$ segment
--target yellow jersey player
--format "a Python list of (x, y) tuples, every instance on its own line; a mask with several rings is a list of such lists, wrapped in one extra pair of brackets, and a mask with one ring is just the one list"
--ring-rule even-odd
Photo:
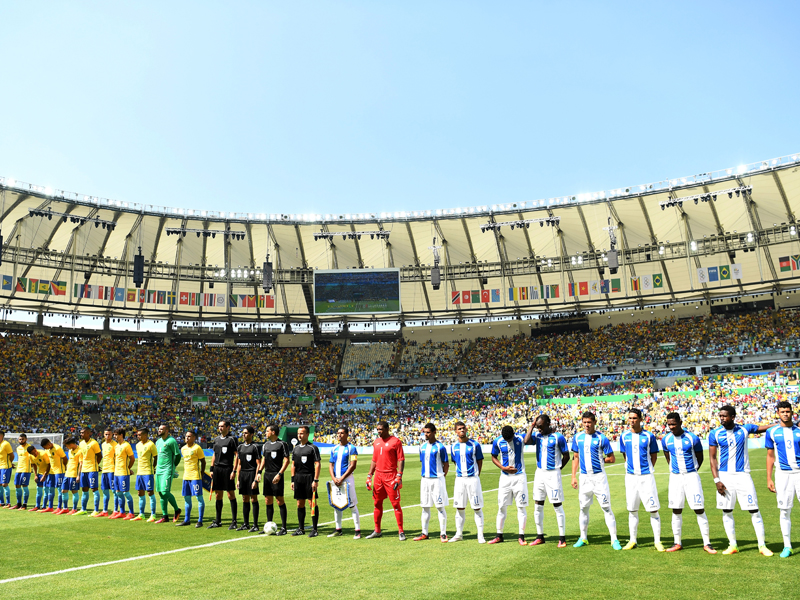
[(204, 504), (202, 477), (207, 467), (204, 452), (196, 442), (196, 436), (194, 432), (188, 431), (185, 436), (186, 445), (181, 448), (181, 453), (184, 463), (183, 485), (182, 492), (185, 503), (184, 520), (176, 526), (189, 526), (192, 507), (192, 498), (196, 497), (198, 501), (198, 520), (196, 526), (198, 528), (203, 527)]
[[(79, 484), (82, 455), (77, 440), (71, 437), (64, 441), (64, 446), (67, 451), (67, 464), (65, 474), (61, 488), (61, 503), (63, 508), (55, 514), (67, 514), (72, 515), (78, 513)], [(71, 491), (73, 495), (73, 508), (69, 511), (69, 494)]]
[(139, 497), (139, 515), (130, 520), (137, 521), (144, 520), (145, 502), (146, 504), (145, 493), (150, 496), (150, 506), (151, 512), (150, 517), (146, 522), (154, 522), (157, 520), (156, 515), (156, 499), (154, 493), (154, 471), (157, 461), (157, 449), (155, 445), (149, 438), (149, 431), (146, 427), (138, 430), (137, 434), (139, 441), (136, 446), (136, 452), (138, 459), (136, 487)]
[(110, 495), (114, 490), (115, 450), (117, 443), (114, 439), (114, 432), (108, 427), (104, 432), (104, 440), (101, 445), (102, 457), (102, 471), (100, 483), (100, 487), (103, 497), (103, 511), (96, 516), (100, 517), (109, 517), (108, 510)]
[(37, 490), (35, 506), (30, 512), (36, 512), (45, 508), (44, 504), (46, 497), (45, 482), (45, 478), (49, 470), (50, 462), (46, 452), (36, 450), (33, 446), (29, 446), (28, 452), (33, 455), (32, 464), (36, 471), (35, 482), (36, 480)]
[(82, 492), (81, 510), (74, 514), (78, 516), (87, 514), (87, 508), (89, 496), (89, 490), (92, 489), (94, 496), (94, 511), (91, 516), (98, 516), (100, 511), (99, 475), (98, 471), (102, 460), (102, 453), (98, 442), (92, 438), (92, 431), (87, 427), (81, 428), (81, 441), (79, 446), (82, 457), (80, 484)]
[(14, 453), (10, 443), (5, 440), (5, 431), (0, 431), (0, 508), (10, 508), (10, 490), (9, 486), (11, 479)]
[[(46, 438), (41, 440), (42, 448), (48, 457), (49, 463), (49, 469), (46, 475), (44, 484), (47, 498), (47, 507), (39, 512), (58, 512), (62, 507), (60, 489), (63, 483), (66, 460), (66, 455), (63, 449)], [(58, 509), (53, 508), (55, 494), (58, 489), (59, 491)]]
[[(131, 469), (135, 461), (133, 450), (131, 446), (125, 439), (125, 430), (121, 428), (115, 431), (115, 435), (117, 443), (115, 450), (115, 469), (114, 473), (115, 505), (119, 509), (108, 518), (129, 520), (135, 517), (133, 499), (130, 492), (130, 481)], [(128, 505), (129, 510), (127, 514), (125, 512), (125, 504), (126, 500)]]
[(12, 510), (27, 510), (27, 502), (29, 495), (29, 489), (30, 477), (32, 470), (32, 463), (31, 456), (27, 450), (30, 445), (27, 442), (27, 434), (21, 433), (18, 438), (17, 457), (17, 468), (14, 481), (17, 504), (12, 506)]

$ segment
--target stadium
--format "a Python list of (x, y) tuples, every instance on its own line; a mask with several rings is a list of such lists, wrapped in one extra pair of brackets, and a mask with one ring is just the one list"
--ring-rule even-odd
[(376, 212), (236, 212), (245, 203), (225, 200), (214, 210), (116, 200), (0, 176), (0, 527), (8, 548), (0, 562), (0, 591), (15, 595), (66, 590), (90, 597), (266, 594), (278, 597), (417, 598), (611, 597), (629, 591), (645, 598), (682, 594), (713, 599), (786, 595), (792, 558), (793, 494), (800, 500), (798, 406), (800, 390), (800, 238), (795, 208), (800, 209), (800, 153), (735, 165), (697, 164), (698, 173), (548, 198), (420, 209), (376, 204)]

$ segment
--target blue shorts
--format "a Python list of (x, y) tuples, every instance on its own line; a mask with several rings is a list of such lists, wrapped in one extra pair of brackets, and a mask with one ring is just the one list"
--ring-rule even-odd
[(98, 489), (98, 472), (86, 472), (80, 474), (80, 488), (91, 488), (93, 491)]
[(115, 491), (122, 493), (130, 492), (130, 476), (114, 476), (114, 486)]
[(114, 473), (107, 473), (103, 472), (101, 478), (101, 490), (108, 490), (115, 491), (114, 482)]
[(14, 486), (29, 487), (31, 473), (21, 473), (19, 472), (15, 474), (14, 481)]
[(8, 485), (11, 481), (12, 470), (10, 467), (5, 469), (0, 469), (0, 485), (4, 486)]
[(35, 483), (36, 481), (37, 488), (41, 488), (45, 487), (44, 482), (45, 477), (38, 475), (35, 478)]
[(44, 483), (45, 487), (52, 488), (60, 488), (64, 475), (62, 474), (51, 474), (46, 475)]
[(202, 496), (203, 492), (203, 488), (200, 480), (184, 480), (182, 488), (182, 496)]
[(62, 492), (77, 492), (79, 488), (79, 482), (77, 477), (64, 477), (61, 484), (60, 488)]
[(154, 477), (151, 473), (151, 475), (138, 475), (136, 479), (135, 489), (138, 491), (146, 491), (152, 493), (154, 490)]

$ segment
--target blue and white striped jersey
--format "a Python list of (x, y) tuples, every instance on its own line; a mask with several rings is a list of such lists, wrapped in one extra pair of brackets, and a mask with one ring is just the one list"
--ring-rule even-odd
[(750, 472), (749, 457), (747, 445), (748, 434), (758, 432), (758, 426), (753, 424), (735, 425), (729, 430), (722, 426), (712, 430), (708, 439), (709, 446), (717, 446), (719, 450), (718, 454), (719, 472)]
[(352, 444), (348, 443), (347, 445), (338, 444), (332, 448), (329, 463), (334, 464), (334, 475), (337, 477), (342, 477), (349, 467), (352, 457), (358, 456), (357, 448)]
[(524, 472), (524, 462), (523, 458), (524, 446), (523, 438), (519, 435), (515, 435), (510, 442), (501, 437), (496, 438), (493, 442), (491, 452), (492, 456), (497, 457), (502, 466), (506, 467), (511, 466), (515, 466), (517, 474)]
[(444, 475), (443, 464), (448, 462), (447, 448), (441, 442), (437, 441), (433, 444), (426, 442), (421, 445), (419, 450), (421, 465), (421, 473), (422, 477), (435, 478)]
[(599, 432), (589, 435), (585, 432), (580, 432), (572, 440), (571, 451), (579, 454), (580, 473), (585, 474), (595, 474), (604, 473), (605, 456), (614, 453), (609, 440), (604, 434)]
[(669, 452), (670, 456), (670, 467), (671, 473), (690, 473), (697, 472), (699, 466), (697, 458), (697, 452), (702, 453), (702, 445), (699, 437), (685, 429), (683, 435), (677, 437), (670, 432), (662, 438), (662, 447), (664, 451)]
[(626, 462), (626, 473), (640, 475), (654, 473), (650, 454), (658, 454), (658, 442), (655, 436), (651, 433), (643, 429), (639, 434), (629, 431), (624, 432), (620, 438), (620, 451), (625, 454)]
[(472, 439), (464, 443), (458, 442), (452, 445), (451, 454), (451, 458), (456, 467), (456, 476), (460, 477), (479, 476), (477, 461), (484, 459), (481, 445)]
[(767, 430), (765, 438), (765, 447), (768, 449), (775, 449), (776, 461), (782, 471), (791, 472), (795, 473), (800, 472), (800, 428), (794, 425), (791, 428), (778, 425)]
[(560, 433), (554, 432), (547, 435), (543, 435), (539, 433), (533, 433), (531, 437), (536, 449), (537, 459), (537, 468), (550, 471), (557, 470), (561, 470), (562, 464), (562, 455), (568, 452), (568, 448), (566, 438)]

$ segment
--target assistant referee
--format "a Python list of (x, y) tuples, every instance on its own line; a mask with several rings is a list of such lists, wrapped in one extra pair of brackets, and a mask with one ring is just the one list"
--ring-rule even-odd
[(237, 521), (237, 502), (235, 493), (236, 487), (235, 474), (233, 468), (238, 445), (236, 440), (230, 435), (231, 425), (229, 421), (220, 421), (218, 427), (220, 434), (214, 441), (213, 446), (214, 453), (211, 466), (212, 476), (212, 488), (216, 496), (216, 518), (207, 528), (216, 528), (221, 527), (221, 523), (223, 503), (223, 493), (227, 491), (231, 507), (232, 520), (228, 530), (236, 530), (238, 526)]
[(294, 497), (297, 501), (298, 527), (292, 534), (294, 536), (305, 535), (304, 527), (306, 514), (306, 500), (312, 501), (314, 508), (312, 515), (312, 530), (307, 537), (316, 537), (318, 533), (319, 508), (314, 501), (317, 497), (317, 490), (319, 479), (321, 461), (319, 449), (313, 444), (308, 442), (309, 432), (309, 427), (303, 425), (297, 430), (298, 443), (292, 451), (292, 489), (294, 493)]

